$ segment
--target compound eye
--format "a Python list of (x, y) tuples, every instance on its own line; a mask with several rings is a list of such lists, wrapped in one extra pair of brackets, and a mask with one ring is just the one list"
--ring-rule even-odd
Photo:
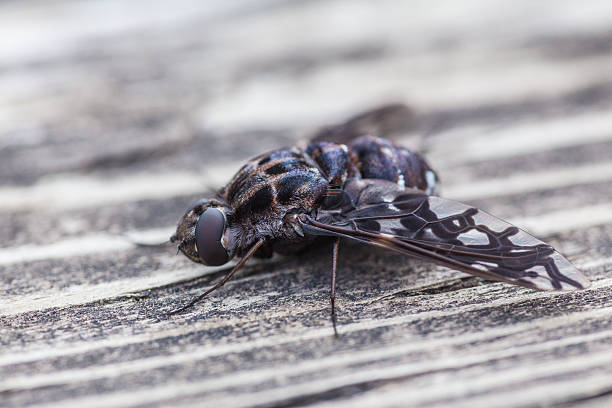
[(225, 264), (229, 259), (228, 253), (221, 243), (221, 239), (225, 229), (225, 218), (223, 214), (219, 209), (211, 207), (205, 210), (197, 222), (195, 234), (196, 243), (199, 256), (203, 263), (210, 266), (216, 266)]

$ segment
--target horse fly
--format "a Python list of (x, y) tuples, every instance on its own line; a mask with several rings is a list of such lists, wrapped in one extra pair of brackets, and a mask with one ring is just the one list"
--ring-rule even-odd
[(388, 140), (371, 136), (409, 111), (401, 105), (393, 105), (362, 114), (338, 126), (323, 129), (304, 150), (296, 147), (279, 149), (256, 157), (246, 163), (215, 197), (197, 201), (184, 214), (171, 241), (178, 242), (178, 249), (192, 261), (208, 265), (223, 265), (235, 257), (241, 258), (235, 267), (219, 282), (184, 306), (170, 313), (179, 313), (193, 306), (208, 294), (224, 285), (250, 257), (270, 257), (273, 253), (288, 254), (303, 250), (323, 237), (332, 237), (331, 318), (336, 336), (335, 289), (338, 249), (341, 238), (385, 248), (415, 258), (481, 277), (539, 290), (571, 290), (586, 288), (590, 283), (570, 262), (552, 247), (513, 225), (472, 206), (439, 197), (439, 177), (422, 156)]

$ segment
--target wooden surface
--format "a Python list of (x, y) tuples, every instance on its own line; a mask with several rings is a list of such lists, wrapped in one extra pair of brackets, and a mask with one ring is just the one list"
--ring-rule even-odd
[[(495, 1), (473, 0), (437, 2), (359, 1), (244, 1), (205, 7), (197, 1), (93, 1), (10, 1), (0, 3), (0, 407), (316, 406), (353, 407), (388, 406), (500, 407), (567, 406), (604, 407), (612, 405), (612, 7), (608, 1)], [(469, 202), (524, 227), (563, 251), (594, 283), (587, 291), (548, 294), (481, 280), (377, 250), (342, 243), (338, 278), (339, 338), (334, 340), (328, 314), (330, 247), (301, 256), (251, 263), (232, 281), (190, 312), (168, 320), (163, 315), (208, 287), (228, 269), (198, 267), (170, 249), (136, 248), (129, 239), (151, 242), (167, 239), (188, 203), (226, 182), (246, 158), (276, 147), (302, 142), (310, 132), (361, 110), (396, 100), (414, 108), (415, 124), (395, 139), (425, 151), (442, 178), (444, 196)]]

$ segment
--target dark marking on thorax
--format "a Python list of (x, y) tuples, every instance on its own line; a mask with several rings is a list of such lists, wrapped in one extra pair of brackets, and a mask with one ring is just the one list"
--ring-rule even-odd
[(278, 150), (255, 158), (245, 165), (234, 177), (225, 191), (220, 192), (234, 211), (233, 215), (236, 220), (240, 220), (266, 214), (280, 216), (292, 209), (300, 209), (304, 211), (312, 211), (323, 198), (327, 184), (319, 169), (305, 153), (297, 148)]

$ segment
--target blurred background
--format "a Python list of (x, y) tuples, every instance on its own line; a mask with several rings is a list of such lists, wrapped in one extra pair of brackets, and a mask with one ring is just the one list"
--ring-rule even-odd
[[(177, 195), (193, 195), (224, 183), (244, 159), (268, 149), (297, 143), (322, 125), (340, 121), (357, 112), (391, 102), (407, 103), (415, 113), (415, 127), (409, 130), (421, 138), (416, 142), (406, 136), (403, 142), (420, 149), (431, 150), (430, 159), (447, 185), (473, 176), (452, 167), (452, 161), (477, 161), (503, 154), (510, 144), (512, 151), (529, 150), (534, 143), (539, 150), (606, 141), (603, 153), (610, 154), (608, 112), (612, 99), (612, 7), (608, 1), (439, 1), (315, 1), (239, 0), (223, 2), (178, 1), (55, 1), (7, 1), (0, 3), (0, 180), (4, 212), (56, 207), (64, 209)], [(29, 241), (19, 220), (9, 216), (1, 238), (5, 245)], [(149, 221), (157, 226), (168, 225), (170, 218)], [(528, 126), (527, 133), (514, 131), (512, 126)], [(542, 132), (532, 125), (550, 121)], [(54, 234), (67, 227), (58, 225)]]
[[(611, 320), (612, 192), (612, 3), (608, 0), (445, 0), (441, 1), (289, 0), (172, 1), (150, 0), (5, 0), (0, 2), (0, 318), (0, 379), (0, 396), (15, 407), (81, 398), (75, 406), (114, 405), (173, 404), (178, 393), (186, 405), (214, 401), (218, 406), (287, 403), (286, 384), (294, 385), (290, 395), (319, 395), (319, 402), (334, 394), (335, 383), (362, 372), (343, 362), (357, 360), (368, 366), (368, 379), (348, 380), (345, 396), (360, 390), (381, 404), (377, 388), (406, 362), (423, 368), (418, 381), (402, 377), (389, 385), (388, 403), (468, 405), (477, 400), (488, 406), (513, 405), (520, 390), (526, 403), (574, 400), (577, 390), (594, 395), (610, 381), (610, 354), (595, 354)], [(345, 251), (339, 275), (340, 332), (347, 332), (344, 343), (329, 342), (328, 308), (328, 252), (297, 261), (275, 258), (273, 266), (247, 266), (242, 275), (185, 318), (162, 320), (159, 312), (181, 304), (218, 276), (219, 271), (200, 267), (169, 250), (135, 248), (124, 236), (152, 243), (167, 239), (188, 204), (222, 186), (249, 157), (283, 146), (301, 144), (323, 126), (341, 122), (354, 114), (391, 103), (409, 105), (409, 120), (391, 134), (398, 142), (423, 151), (442, 179), (442, 195), (470, 203), (516, 223), (556, 246), (595, 282), (592, 292), (546, 295), (465, 278), (463, 274), (372, 251)], [(313, 369), (312, 378), (294, 371), (291, 381), (281, 375), (293, 369), (295, 361), (314, 367), (336, 352), (355, 353), (330, 369)], [(498, 354), (519, 344), (538, 344), (537, 359), (519, 353), (497, 365)], [(446, 365), (448, 356), (465, 358), (447, 374), (426, 374), (431, 364)], [(593, 337), (583, 340), (588, 358), (569, 349), (574, 335), (584, 332)], [(557, 377), (559, 356), (571, 359), (566, 377)], [(388, 346), (414, 351), (383, 359)], [(410, 296), (404, 293), (442, 283), (442, 288)], [(499, 333), (515, 330), (520, 334), (499, 343)], [(211, 350), (254, 353), (213, 356)], [(553, 318), (573, 312), (586, 314), (567, 320)], [(507, 304), (511, 312), (486, 307)], [(506, 386), (489, 393), (493, 381)], [(200, 398), (204, 387), (216, 398)], [(552, 342), (567, 338), (567, 349)], [(246, 372), (242, 377), (233, 376), (238, 366)], [(518, 331), (529, 326), (529, 336)]]

